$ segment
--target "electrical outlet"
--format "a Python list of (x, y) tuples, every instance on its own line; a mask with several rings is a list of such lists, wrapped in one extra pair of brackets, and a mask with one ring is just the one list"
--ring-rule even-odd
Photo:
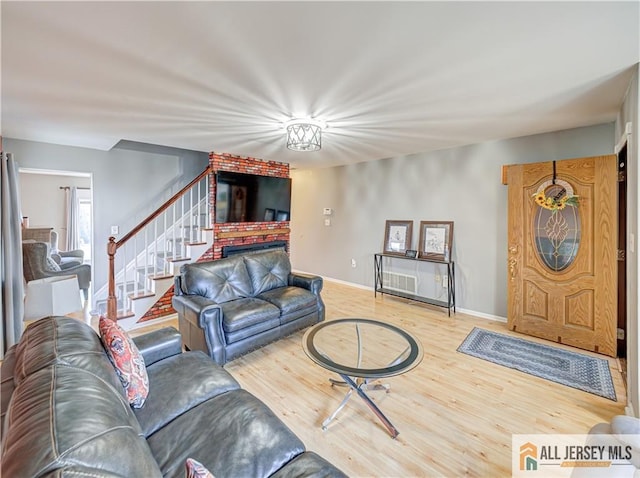
[(351, 259), (351, 266), (352, 268), (356, 268), (357, 266), (356, 261), (355, 259)]
[(118, 234), (119, 232), (119, 227), (117, 226), (111, 226), (111, 234), (114, 235)]
[(327, 226), (331, 226), (331, 220), (328, 218), (327, 217), (324, 221), (324, 225)]

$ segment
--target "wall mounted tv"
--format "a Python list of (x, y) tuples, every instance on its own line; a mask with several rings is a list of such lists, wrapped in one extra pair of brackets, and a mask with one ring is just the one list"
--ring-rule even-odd
[(291, 200), (291, 178), (283, 178), (224, 171), (218, 171), (216, 177), (215, 223), (274, 221), (289, 221)]

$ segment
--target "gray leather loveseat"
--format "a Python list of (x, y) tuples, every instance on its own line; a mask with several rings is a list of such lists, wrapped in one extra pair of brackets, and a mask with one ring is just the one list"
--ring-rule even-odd
[(245, 353), (299, 330), (324, 320), (325, 310), (320, 294), (323, 282), (321, 277), (292, 273), (288, 254), (280, 249), (234, 256), (214, 261), (182, 265), (180, 276), (176, 276), (172, 304), (178, 313), (180, 330), (186, 347), (190, 350), (201, 350), (207, 352), (218, 364), (222, 365)]
[(266, 405), (240, 387), (234, 378), (202, 352), (182, 352), (180, 335), (174, 328), (165, 328), (134, 339), (144, 358), (149, 378), (149, 394), (142, 408), (131, 409), (122, 386), (98, 336), (91, 327), (75, 319), (51, 316), (29, 326), (18, 344), (8, 351), (2, 364), (2, 477), (61, 477), (125, 478), (184, 477), (187, 457), (199, 461), (218, 478), (237, 477), (345, 477), (343, 473), (315, 453), (305, 451), (303, 444)]

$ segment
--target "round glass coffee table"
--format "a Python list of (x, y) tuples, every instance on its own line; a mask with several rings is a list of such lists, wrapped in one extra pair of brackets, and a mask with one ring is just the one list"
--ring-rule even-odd
[(331, 384), (350, 387), (339, 406), (321, 425), (325, 431), (329, 424), (345, 406), (354, 391), (359, 396), (380, 420), (394, 439), (400, 433), (365, 392), (373, 390), (383, 390), (389, 392), (389, 386), (385, 384), (373, 384), (372, 381), (405, 373), (419, 364), (423, 356), (422, 347), (418, 340), (397, 326), (375, 320), (362, 318), (347, 318), (322, 322), (308, 329), (303, 338), (303, 347), (306, 354), (316, 363), (322, 367), (338, 374), (342, 381), (330, 379)]

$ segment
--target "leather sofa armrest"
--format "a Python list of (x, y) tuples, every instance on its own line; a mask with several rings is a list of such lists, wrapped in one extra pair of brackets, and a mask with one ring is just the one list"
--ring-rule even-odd
[(174, 294), (175, 296), (179, 296), (183, 295), (181, 284), (182, 283), (181, 276), (179, 275), (174, 277)]
[(203, 328), (212, 321), (218, 321), (221, 326), (222, 312), (218, 303), (204, 297), (197, 295), (184, 294), (172, 297), (172, 303), (174, 307), (179, 313), (182, 312), (186, 315), (191, 315), (198, 320), (196, 322), (199, 327)]
[(172, 299), (172, 304), (174, 308), (178, 313), (180, 321), (186, 321), (199, 327), (203, 332), (209, 354), (214, 361), (221, 365), (226, 363), (226, 352), (225, 354), (226, 342), (222, 327), (223, 312), (219, 305), (215, 302), (202, 296), (196, 295), (183, 294), (181, 295), (174, 295)]
[(182, 353), (182, 338), (179, 332), (173, 327), (167, 327), (133, 338), (133, 340), (141, 353), (147, 366), (169, 357)]
[(288, 282), (290, 286), (294, 286), (304, 288), (310, 291), (318, 297), (323, 287), (323, 280), (320, 276), (297, 273), (289, 273), (289, 278)]

